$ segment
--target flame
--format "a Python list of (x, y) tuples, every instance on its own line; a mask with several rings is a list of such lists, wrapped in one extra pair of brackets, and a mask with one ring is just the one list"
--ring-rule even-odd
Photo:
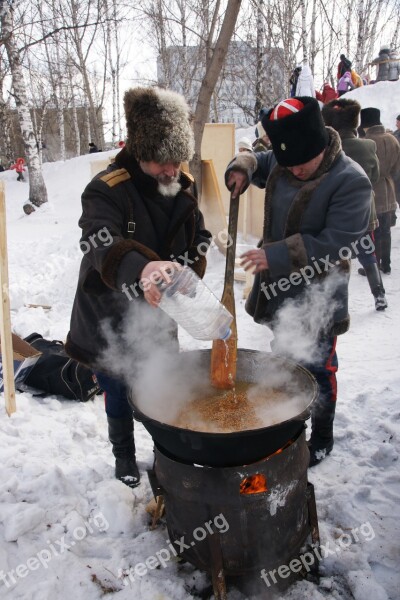
[(267, 484), (266, 477), (262, 474), (257, 474), (249, 476), (243, 479), (240, 485), (240, 494), (245, 495), (250, 494), (254, 494), (263, 492), (267, 491)]

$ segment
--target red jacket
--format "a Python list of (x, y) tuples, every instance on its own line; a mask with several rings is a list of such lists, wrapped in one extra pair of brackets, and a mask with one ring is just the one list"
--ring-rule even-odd
[(322, 100), (325, 104), (329, 102), (331, 100), (338, 98), (338, 95), (336, 91), (328, 84), (324, 84), (322, 94)]
[(10, 168), (11, 169), (15, 169), (17, 173), (21, 173), (26, 170), (24, 167), (25, 162), (23, 158), (18, 158), (15, 164), (11, 165)]

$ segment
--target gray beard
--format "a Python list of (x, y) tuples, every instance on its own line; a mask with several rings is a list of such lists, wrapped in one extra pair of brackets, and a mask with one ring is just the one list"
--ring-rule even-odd
[(173, 197), (177, 195), (181, 189), (181, 187), (182, 187), (180, 183), (176, 181), (172, 181), (171, 183), (167, 184), (158, 183), (158, 190), (160, 194), (166, 197)]

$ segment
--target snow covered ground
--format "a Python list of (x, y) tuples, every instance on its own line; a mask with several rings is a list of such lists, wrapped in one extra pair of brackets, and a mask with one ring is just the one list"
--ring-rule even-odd
[[(83, 404), (51, 397), (39, 399), (28, 393), (17, 394), (17, 412), (9, 418), (0, 399), (0, 597), (9, 600), (97, 600), (105, 596), (122, 600), (189, 600), (196, 597), (209, 583), (208, 577), (190, 565), (168, 561), (165, 566), (129, 578), (123, 575), (167, 546), (165, 525), (151, 532), (145, 506), (152, 496), (145, 472), (152, 464), (152, 441), (140, 423), (135, 427), (139, 466), (144, 477), (140, 486), (132, 491), (113, 478), (113, 458), (108, 440), (102, 396)], [(400, 315), (397, 302), (400, 295), (400, 226), (393, 228), (392, 274), (384, 277), (389, 309), (377, 313), (366, 280), (357, 274), (358, 263), (354, 262), (350, 285), (351, 330), (339, 339), (338, 405), (335, 423), (335, 446), (331, 456), (308, 473), (315, 487), (321, 538), (326, 554), (321, 565), (322, 578), (320, 584), (305, 581), (296, 583), (283, 597), (293, 600), (340, 600), (398, 600), (400, 596), (399, 549), (400, 527), (400, 485), (399, 481), (400, 397), (399, 349)], [(90, 156), (85, 156), (62, 163), (44, 164), (44, 174), (49, 194), (49, 203), (27, 218), (21, 209), (28, 195), (27, 183), (18, 183), (14, 172), (1, 173), (6, 189), (12, 318), (13, 330), (23, 337), (35, 331), (50, 339), (66, 339), (80, 259), (78, 219), (80, 214), (80, 195), (90, 176)], [(269, 330), (253, 323), (244, 310), (243, 283), (236, 283), (239, 347), (269, 351), (271, 337)], [(220, 296), (224, 270), (224, 257), (215, 249), (210, 252), (206, 283)], [(197, 342), (181, 331), (181, 344), (184, 349), (211, 347), (207, 342)], [(364, 106), (382, 106), (390, 97), (369, 97)], [(234, 589), (229, 592), (229, 600), (246, 600), (242, 593)], [(27, 303), (51, 305), (51, 310), (26, 307)], [(395, 117), (400, 106), (389, 107)]]

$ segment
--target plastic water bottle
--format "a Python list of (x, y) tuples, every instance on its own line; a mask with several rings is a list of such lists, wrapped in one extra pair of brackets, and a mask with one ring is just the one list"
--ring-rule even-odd
[(170, 284), (163, 281), (158, 285), (162, 295), (159, 307), (174, 320), (194, 338), (201, 340), (228, 339), (231, 334), (230, 324), (234, 318), (227, 309), (221, 304), (217, 298), (189, 266), (172, 272)]

